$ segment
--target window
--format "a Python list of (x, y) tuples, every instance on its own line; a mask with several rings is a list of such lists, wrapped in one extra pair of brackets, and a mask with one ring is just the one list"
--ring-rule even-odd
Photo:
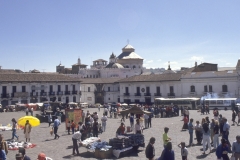
[(88, 92), (90, 92), (90, 87), (88, 87)]
[(12, 86), (12, 93), (15, 93), (16, 91), (16, 86)]
[(136, 89), (138, 94), (139, 92), (140, 94), (140, 87), (137, 87)]
[(22, 86), (22, 92), (26, 92), (26, 86)]
[(120, 87), (118, 87), (118, 91), (120, 91)]
[(159, 94), (160, 94), (160, 87), (158, 87), (160, 86), (156, 87), (156, 93)]
[(128, 88), (129, 87), (125, 87), (125, 93), (129, 93)]
[(174, 87), (172, 86), (170, 86), (170, 93), (174, 93)]
[(58, 92), (61, 92), (61, 85), (58, 85)]
[(208, 92), (208, 89), (206, 84), (204, 87), (204, 92)]
[(195, 92), (195, 86), (192, 85), (190, 88), (191, 93), (192, 92)]
[(146, 93), (150, 93), (150, 87), (146, 87)]
[(108, 87), (108, 92), (110, 92), (110, 87)]
[(209, 92), (213, 92), (212, 85), (209, 85)]
[(125, 65), (125, 68), (129, 68), (128, 64), (126, 67)]
[(58, 101), (61, 101), (61, 97), (58, 97)]
[(95, 78), (95, 75), (93, 75), (93, 78)]
[(68, 85), (65, 85), (65, 91), (68, 91)]
[(74, 92), (75, 90), (75, 85), (72, 86), (73, 90)]
[(228, 92), (228, 88), (227, 85), (222, 85), (222, 92)]
[(92, 75), (90, 75), (90, 78), (92, 78)]
[(107, 99), (110, 100), (110, 98)]
[(51, 84), (50, 87), (49, 92), (53, 92), (53, 86)]
[(96, 75), (96, 78), (98, 78), (98, 75)]
[(128, 75), (126, 75), (126, 78), (128, 78)]
[(137, 67), (134, 65), (133, 68), (134, 69)]

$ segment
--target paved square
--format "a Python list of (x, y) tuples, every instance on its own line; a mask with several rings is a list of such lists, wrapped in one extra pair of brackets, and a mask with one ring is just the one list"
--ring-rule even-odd
[[(82, 155), (78, 157), (74, 156), (71, 156), (72, 150), (72, 144), (71, 135), (67, 135), (64, 124), (60, 125), (58, 133), (61, 137), (57, 140), (53, 140), (54, 136), (50, 136), (50, 128), (47, 123), (41, 123), (41, 125), (32, 129), (31, 136), (31, 142), (38, 145), (34, 148), (26, 150), (28, 156), (33, 160), (37, 158), (38, 153), (43, 152), (49, 157), (53, 158), (55, 160), (69, 159), (73, 160), (92, 159), (97, 159), (87, 153), (87, 149), (82, 147), (79, 150)], [(144, 130), (145, 141), (146, 145), (149, 141), (150, 137), (156, 137), (155, 149), (156, 159), (160, 156), (163, 149), (163, 144), (162, 140), (163, 128), (166, 126), (170, 128), (169, 135), (172, 139), (173, 147), (175, 154), (175, 160), (181, 160), (180, 149), (177, 145), (182, 141), (186, 142), (187, 145), (189, 141), (189, 136), (188, 131), (180, 132), (184, 121), (180, 121), (182, 117), (176, 117), (172, 118), (152, 118), (152, 128)], [(109, 139), (115, 137), (116, 130), (120, 124), (120, 118), (116, 119), (111, 119), (109, 118), (107, 122), (107, 128), (105, 133), (99, 135), (100, 138), (108, 142)], [(188, 148), (189, 152), (188, 160), (193, 160), (198, 159), (215, 160), (216, 158), (215, 153), (212, 153), (205, 156), (202, 156), (201, 146), (192, 146), (194, 147)], [(25, 112), (9, 112), (7, 113), (0, 113), (0, 123), (5, 125), (11, 123), (11, 119), (13, 118), (17, 119), (23, 116), (25, 116)], [(145, 148), (139, 148), (138, 153), (133, 153), (127, 157), (123, 157), (119, 159), (127, 159), (136, 160), (145, 159)], [(235, 136), (239, 134), (239, 130), (240, 126), (231, 126), (229, 139), (231, 143), (235, 140)], [(190, 118), (194, 118), (194, 125), (196, 120), (200, 120), (207, 115), (200, 115), (200, 113), (193, 109), (190, 113)], [(231, 111), (219, 111), (223, 116), (227, 117), (229, 123), (231, 124)], [(9, 151), (7, 158), (10, 160), (14, 160), (17, 151)], [(11, 139), (11, 131), (0, 131), (0, 133), (4, 135), (5, 139)], [(18, 130), (16, 134), (20, 136), (20, 140), (24, 140), (23, 130)], [(84, 108), (85, 112), (89, 109), (90, 113), (98, 111), (98, 108), (90, 108), (85, 110)], [(128, 126), (130, 125), (129, 119), (125, 119), (125, 125)], [(101, 117), (103, 110), (102, 108), (98, 115)], [(212, 118), (212, 113), (208, 117)], [(34, 114), (38, 113), (37, 110)], [(210, 152), (208, 150), (206, 153)], [(196, 140), (193, 141), (196, 143)]]

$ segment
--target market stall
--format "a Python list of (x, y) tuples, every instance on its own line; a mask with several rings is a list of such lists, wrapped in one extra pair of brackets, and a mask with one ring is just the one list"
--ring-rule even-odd
[(124, 134), (126, 135), (121, 135), (109, 140), (109, 145), (112, 146), (113, 152), (113, 154), (116, 158), (128, 156), (130, 153), (135, 151), (140, 147), (145, 147), (144, 139), (144, 135), (140, 134)]

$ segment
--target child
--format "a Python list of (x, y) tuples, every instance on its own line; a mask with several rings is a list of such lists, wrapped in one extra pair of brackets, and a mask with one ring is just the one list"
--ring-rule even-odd
[(70, 130), (71, 124), (69, 120), (67, 124), (68, 135), (70, 135)]
[(76, 126), (73, 120), (72, 119), (71, 124), (72, 134), (74, 134), (75, 128)]
[(182, 142), (178, 145), (181, 149), (182, 160), (187, 160), (188, 152), (188, 151), (185, 145), (185, 142)]

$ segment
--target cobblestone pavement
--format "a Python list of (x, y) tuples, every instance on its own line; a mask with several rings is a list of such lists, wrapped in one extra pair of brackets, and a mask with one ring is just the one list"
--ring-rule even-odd
[[(71, 160), (94, 159), (93, 155), (89, 154), (86, 148), (80, 147), (81, 156), (77, 157), (75, 156), (71, 156), (72, 150), (72, 144), (71, 135), (67, 135), (67, 133), (65, 130), (65, 125), (61, 125), (58, 132), (61, 137), (57, 140), (52, 139), (55, 138), (49, 134), (50, 129), (47, 123), (41, 123), (41, 125), (32, 129), (31, 136), (31, 142), (38, 145), (34, 148), (26, 150), (27, 154), (33, 159), (37, 158), (38, 153), (43, 152), (49, 157), (53, 158), (54, 160), (71, 159)], [(152, 118), (152, 128), (144, 130), (145, 142), (147, 144), (151, 136), (156, 138), (155, 149), (156, 158), (159, 157), (163, 149), (163, 144), (162, 140), (163, 128), (167, 126), (171, 129), (169, 131), (169, 135), (172, 139), (173, 149), (175, 152), (175, 160), (181, 160), (180, 149), (177, 145), (184, 140), (188, 145), (189, 139), (189, 135), (187, 131), (181, 132), (181, 129), (183, 122), (180, 117), (176, 117), (172, 118)], [(116, 119), (108, 119), (106, 132), (102, 134), (98, 135), (101, 139), (107, 141), (111, 138), (115, 137), (115, 135), (117, 128), (120, 124), (120, 118)], [(189, 153), (188, 159), (191, 160), (199, 159), (214, 160), (216, 159), (215, 153), (208, 154), (203, 156), (201, 150), (202, 146), (194, 146), (189, 148), (188, 147)], [(0, 113), (0, 124), (7, 124), (11, 123), (12, 118), (18, 119), (26, 114), (23, 112), (10, 112), (8, 113)], [(127, 157), (123, 157), (119, 159), (129, 159), (134, 160), (145, 159), (145, 148), (139, 148), (138, 153), (133, 153)], [(230, 133), (230, 138), (231, 144), (235, 139), (235, 137), (238, 133), (240, 127), (236, 126), (231, 126)], [(190, 112), (190, 118), (194, 118), (194, 125), (196, 120), (200, 120), (207, 115), (200, 115), (200, 113), (194, 110)], [(220, 111), (220, 113), (227, 118), (231, 125), (231, 111)], [(0, 133), (4, 135), (5, 139), (11, 139), (11, 131), (0, 131)], [(7, 156), (9, 160), (14, 160), (14, 157), (17, 151), (9, 151), (9, 154)], [(18, 130), (17, 133), (21, 139), (19, 140), (24, 140), (24, 135), (22, 130)], [(88, 111), (89, 109), (90, 113), (98, 111), (96, 108), (83, 109)], [(126, 126), (129, 126), (129, 119), (126, 119), (125, 122)], [(103, 108), (101, 110), (98, 115), (102, 115)], [(212, 118), (212, 114), (210, 114), (209, 117)], [(210, 152), (208, 150), (206, 153)], [(196, 140), (193, 141), (196, 143)]]

